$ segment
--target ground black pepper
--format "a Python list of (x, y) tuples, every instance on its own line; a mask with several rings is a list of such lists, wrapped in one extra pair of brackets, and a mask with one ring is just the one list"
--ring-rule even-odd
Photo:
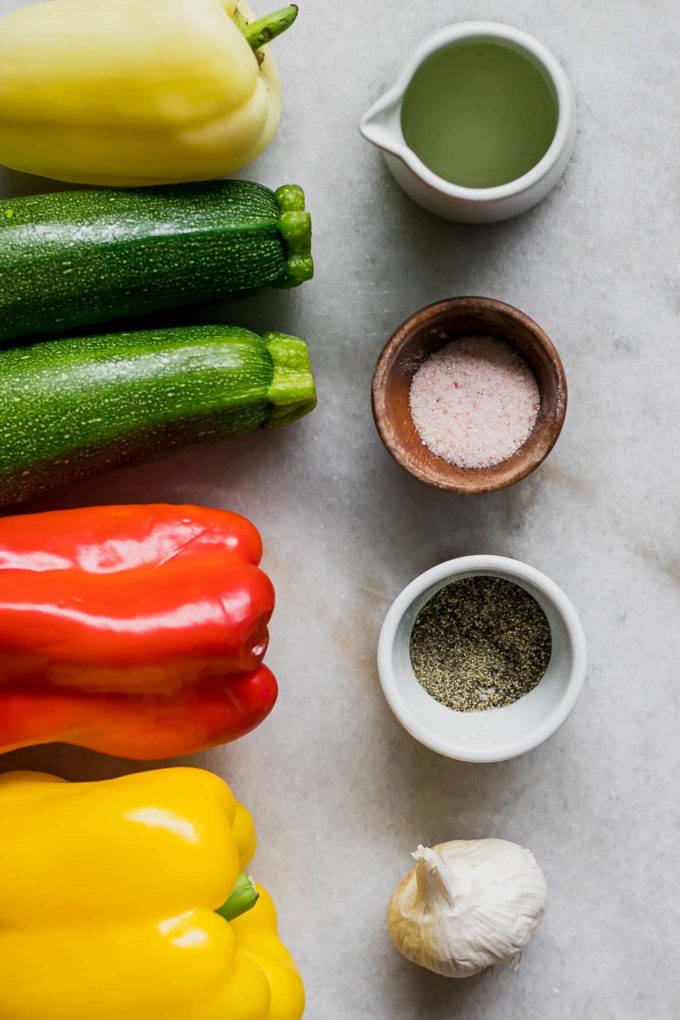
[(549, 622), (537, 601), (521, 587), (503, 578), (487, 576), (473, 576), (452, 583), (441, 589), (419, 612), (411, 635), (410, 654), (414, 672), (421, 686), (437, 701), (456, 711), (470, 712), (512, 704), (532, 690), (544, 675), (550, 661), (552, 642)]

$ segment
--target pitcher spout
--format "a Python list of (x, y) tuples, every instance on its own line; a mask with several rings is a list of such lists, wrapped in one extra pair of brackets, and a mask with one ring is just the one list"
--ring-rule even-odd
[(371, 143), (382, 150), (399, 156), (404, 148), (404, 143), (400, 120), (401, 108), (401, 95), (397, 96), (388, 92), (376, 102), (361, 120), (360, 127), (361, 134)]

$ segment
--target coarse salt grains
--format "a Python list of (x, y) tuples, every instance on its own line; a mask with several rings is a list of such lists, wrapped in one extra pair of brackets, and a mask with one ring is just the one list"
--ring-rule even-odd
[(454, 340), (430, 356), (415, 373), (410, 390), (410, 410), (416, 428), (424, 444), (437, 456), (454, 465), (464, 468), (485, 468), (494, 466), (509, 458), (524, 444), (533, 430), (540, 408), (540, 397), (537, 382), (528, 364), (505, 343), (493, 337), (471, 336)]

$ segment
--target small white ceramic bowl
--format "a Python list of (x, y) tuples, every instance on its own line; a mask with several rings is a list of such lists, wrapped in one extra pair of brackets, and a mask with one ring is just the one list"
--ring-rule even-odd
[[(404, 728), (419, 742), (442, 755), (462, 761), (484, 763), (504, 761), (518, 756), (538, 746), (559, 728), (574, 708), (584, 682), (586, 669), (586, 644), (583, 628), (572, 604), (556, 584), (538, 570), (512, 559), (487, 554), (461, 558), (442, 563), (421, 575), (405, 588), (392, 605), (382, 627), (378, 649), (378, 666), (382, 687), (390, 707)], [(453, 581), (475, 575), (502, 577), (522, 587), (536, 599), (546, 614), (552, 633), (552, 656), (546, 673), (534, 690), (510, 706), (471, 713), (456, 712), (438, 703), (418, 683), (411, 664), (409, 649), (412, 629), (419, 611), (441, 589)]]

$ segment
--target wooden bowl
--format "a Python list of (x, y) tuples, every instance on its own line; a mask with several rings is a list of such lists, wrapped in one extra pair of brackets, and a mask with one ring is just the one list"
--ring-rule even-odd
[[(385, 346), (376, 366), (372, 387), (373, 416), (382, 441), (395, 460), (413, 476), (431, 486), (460, 494), (479, 494), (503, 489), (523, 479), (539, 466), (554, 446), (562, 429), (567, 409), (567, 383), (561, 359), (549, 338), (535, 322), (516, 308), (492, 299), (477, 297), (462, 297), (442, 301), (418, 311), (397, 330)], [(431, 452), (422, 442), (410, 414), (409, 397), (412, 378), (423, 361), (435, 351), (458, 336), (492, 336), (504, 341), (525, 359), (536, 377), (541, 403), (535, 427), (525, 443), (512, 457), (491, 468), (469, 469), (451, 465)]]

